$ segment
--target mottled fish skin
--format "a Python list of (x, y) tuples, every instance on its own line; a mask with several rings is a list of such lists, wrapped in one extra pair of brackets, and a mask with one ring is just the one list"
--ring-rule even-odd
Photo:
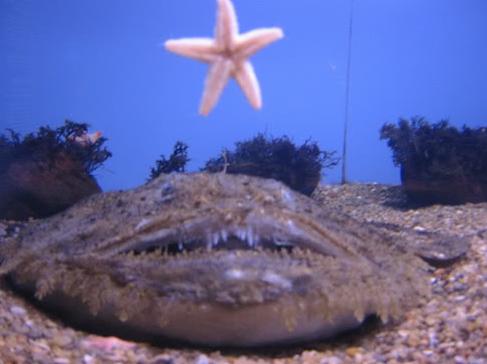
[(422, 261), (378, 229), (361, 223), (348, 216), (319, 205), (312, 199), (292, 191), (277, 181), (237, 175), (196, 173), (164, 175), (134, 190), (104, 193), (90, 197), (58, 215), (28, 224), (17, 239), (6, 239), (0, 246), (0, 272), (15, 288), (32, 295), (43, 304), (65, 314), (73, 321), (89, 323), (123, 336), (157, 338), (162, 343), (169, 339), (201, 345), (245, 347), (298, 342), (328, 337), (357, 326), (370, 314), (376, 314), (384, 321), (397, 318), (428, 294), (426, 268)]

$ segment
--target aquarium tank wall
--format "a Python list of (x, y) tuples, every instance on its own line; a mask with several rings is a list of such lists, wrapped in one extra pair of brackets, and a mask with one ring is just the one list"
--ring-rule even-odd
[(0, 363), (253, 363), (487, 363), (487, 318), (487, 0), (0, 0)]

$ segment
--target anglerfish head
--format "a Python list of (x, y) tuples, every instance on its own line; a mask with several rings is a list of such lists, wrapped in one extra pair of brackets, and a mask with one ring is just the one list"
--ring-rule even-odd
[[(16, 244), (20, 252), (8, 274), (13, 285), (35, 295), (38, 300), (80, 321), (89, 321), (98, 326), (113, 327), (116, 332), (176, 340), (210, 346), (256, 346), (296, 342), (327, 337), (360, 325), (367, 315), (376, 314), (384, 320), (398, 316), (424, 292), (418, 261), (381, 233), (333, 210), (319, 206), (309, 198), (292, 191), (279, 182), (247, 176), (202, 173), (166, 175), (131, 191), (101, 194), (84, 201), (62, 214), (29, 226)], [(28, 238), (36, 241), (29, 246)]]

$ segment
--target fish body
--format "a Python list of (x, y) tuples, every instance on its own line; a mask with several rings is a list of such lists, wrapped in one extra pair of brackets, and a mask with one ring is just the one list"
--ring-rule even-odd
[(175, 340), (199, 345), (245, 347), (293, 343), (329, 337), (360, 325), (367, 316), (375, 314), (385, 321), (398, 318), (428, 294), (425, 263), (379, 229), (369, 226), (291, 190), (278, 181), (239, 175), (196, 173), (163, 175), (140, 187), (128, 191), (103, 193), (89, 197), (59, 215), (27, 224), (16, 239), (7, 239), (0, 244), (0, 272), (14, 288), (34, 297), (36, 301), (75, 322), (88, 324), (116, 335), (155, 340)]

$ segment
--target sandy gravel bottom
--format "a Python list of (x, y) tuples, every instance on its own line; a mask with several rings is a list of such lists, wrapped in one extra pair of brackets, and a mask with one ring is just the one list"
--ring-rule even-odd
[[(47, 363), (51, 364), (80, 363), (88, 364), (103, 363), (143, 363), (164, 364), (189, 362), (198, 364), (221, 363), (313, 363), (331, 364), (352, 363), (454, 363), (487, 364), (487, 203), (452, 206), (433, 206), (425, 208), (406, 207), (400, 187), (369, 184), (340, 186), (322, 186), (313, 197), (323, 203), (348, 213), (362, 221), (389, 223), (416, 230), (438, 232), (468, 237), (471, 245), (467, 255), (455, 264), (432, 271), (430, 282), (432, 286), (433, 294), (430, 300), (422, 306), (407, 313), (403, 321), (386, 325), (373, 321), (357, 332), (329, 342), (312, 343), (299, 347), (234, 352), (190, 349), (184, 348), (160, 348), (141, 343), (126, 342), (115, 338), (106, 338), (72, 329), (38, 311), (31, 305), (13, 294), (2, 285), (0, 291), (0, 363)], [(5, 233), (8, 223), (0, 223), (0, 236)]]

